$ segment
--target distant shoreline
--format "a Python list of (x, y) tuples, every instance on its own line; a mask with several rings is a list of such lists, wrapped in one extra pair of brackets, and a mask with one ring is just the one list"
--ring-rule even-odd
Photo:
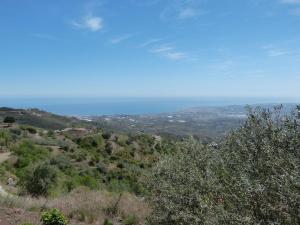
[(232, 106), (259, 105), (289, 104), (296, 105), (298, 101), (292, 101), (288, 99), (260, 98), (230, 98), (226, 97), (222, 98), (211, 97), (203, 98), (195, 98), (197, 97), (189, 98), (145, 98), (141, 97), (127, 98), (78, 98), (2, 98), (0, 100), (0, 107), (22, 108), (20, 109), (37, 108), (49, 112), (61, 115), (70, 116), (88, 116), (135, 115), (171, 113), (192, 108), (203, 107), (221, 107)]

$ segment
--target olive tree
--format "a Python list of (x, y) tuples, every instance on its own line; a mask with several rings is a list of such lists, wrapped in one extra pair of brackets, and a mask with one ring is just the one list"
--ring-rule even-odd
[(281, 108), (276, 108), (272, 111), (258, 108), (249, 111), (247, 121), (238, 129), (230, 133), (218, 147), (213, 149), (195, 142), (195, 141), (184, 143), (179, 152), (172, 156), (161, 161), (154, 169), (152, 174), (149, 178), (148, 186), (150, 193), (150, 200), (153, 210), (150, 223), (160, 225), (169, 225), (173, 224), (184, 225), (247, 224), (300, 224), (300, 218), (300, 167), (300, 121), (299, 108), (295, 112), (288, 115), (282, 113)]

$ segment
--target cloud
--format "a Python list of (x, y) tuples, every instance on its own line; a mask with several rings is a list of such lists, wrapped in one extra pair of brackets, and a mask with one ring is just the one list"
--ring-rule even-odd
[(279, 2), (282, 4), (291, 5), (292, 9), (291, 9), (288, 11), (290, 15), (299, 16), (300, 16), (300, 9), (299, 4), (300, 6), (300, 0), (280, 0)]
[(187, 54), (183, 52), (167, 52), (164, 56), (169, 59), (174, 60), (178, 60), (185, 59), (187, 58)]
[(293, 54), (293, 52), (289, 50), (273, 46), (274, 45), (265, 45), (267, 46), (263, 46), (263, 50), (264, 48), (268, 56), (273, 57), (277, 57), (287, 55)]
[(113, 44), (118, 44), (122, 42), (131, 38), (137, 34), (135, 33), (133, 34), (127, 34), (117, 37), (114, 38), (110, 40), (110, 43)]
[(182, 8), (184, 9), (180, 9), (179, 12), (178, 18), (180, 19), (197, 18), (198, 16), (206, 14), (207, 12), (197, 9), (189, 8)]
[(188, 54), (187, 53), (178, 51), (173, 47), (169, 45), (163, 45), (161, 46), (160, 46), (151, 50), (150, 51), (150, 52), (158, 55), (162, 57), (167, 58), (167, 59), (176, 61), (186, 59), (188, 58)]
[(75, 27), (81, 29), (87, 29), (93, 32), (95, 32), (101, 30), (103, 27), (103, 19), (101, 17), (88, 15), (83, 18), (78, 22), (79, 21), (73, 21), (72, 24)]
[(151, 39), (146, 41), (139, 46), (141, 47), (146, 47), (159, 42), (163, 40), (164, 39), (158, 38), (156, 39)]
[(154, 49), (150, 51), (153, 53), (162, 53), (169, 52), (173, 50), (174, 50), (174, 48), (166, 45), (163, 46), (161, 46)]
[(163, 20), (180, 20), (191, 19), (195, 19), (202, 15), (209, 13), (201, 8), (200, 3), (202, 2), (198, 0), (169, 0), (167, 5), (161, 13), (159, 17)]
[(296, 8), (289, 11), (289, 12), (291, 15), (300, 16), (300, 7), (298, 8)]

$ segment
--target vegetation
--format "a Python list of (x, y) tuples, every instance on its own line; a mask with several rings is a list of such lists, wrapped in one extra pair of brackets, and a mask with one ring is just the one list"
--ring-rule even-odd
[(300, 195), (299, 191), (300, 165), (300, 118), (299, 109), (289, 116), (282, 115), (279, 107), (272, 111), (259, 109), (249, 111), (248, 120), (241, 128), (231, 133), (218, 148), (214, 148), (196, 143), (186, 143), (178, 153), (160, 162), (150, 178), (149, 187), (153, 209), (151, 220), (152, 224), (168, 225), (173, 224), (191, 225), (202, 224), (208, 225), (221, 224), (299, 224), (300, 218), (299, 209)]
[(68, 222), (63, 214), (58, 209), (54, 208), (53, 210), (47, 211), (42, 214), (42, 216), (41, 220), (43, 225), (67, 225), (68, 223)]
[(38, 197), (43, 196), (47, 197), (49, 195), (49, 191), (51, 187), (56, 185), (57, 175), (56, 169), (52, 166), (47, 164), (40, 164), (42, 165), (38, 165), (26, 179), (25, 184), (26, 191), (34, 197)]
[(0, 129), (0, 146), (8, 146), (13, 155), (11, 159), (0, 165), (0, 173), (2, 182), (6, 183), (8, 177), (15, 177), (19, 194), (29, 194), (35, 197), (44, 196), (57, 196), (71, 191), (81, 186), (85, 186), (92, 190), (96, 190), (100, 188), (115, 192), (132, 192), (139, 195), (144, 192), (144, 188), (139, 180), (143, 173), (155, 164), (159, 159), (160, 155), (164, 154), (168, 154), (174, 150), (175, 141), (166, 139), (162, 140), (157, 140), (154, 136), (143, 134), (133, 135), (110, 133), (106, 133), (99, 129), (88, 129), (84, 133), (69, 131), (51, 132), (47, 130), (27, 125), (17, 125), (12, 128)]
[(105, 225), (113, 225), (112, 221), (108, 219), (105, 219), (104, 223), (102, 224)]
[(15, 118), (11, 116), (6, 116), (3, 121), (4, 123), (8, 123), (11, 124), (16, 122)]
[[(38, 224), (66, 224), (66, 218), (73, 224), (100, 224), (145, 225), (147, 221), (154, 225), (168, 225), (179, 224), (184, 225), (247, 224), (285, 224), (290, 225), (299, 224), (300, 180), (300, 107), (290, 114), (278, 107), (273, 110), (257, 108), (248, 112), (248, 118), (240, 128), (231, 132), (221, 141), (208, 142), (207, 139), (202, 142), (192, 137), (188, 139), (174, 138), (157, 135), (107, 132), (98, 127), (89, 126), (55, 131), (31, 124), (19, 124), (19, 118), (13, 126), (0, 128), (0, 184), (12, 195), (0, 196), (0, 206), (6, 208), (22, 208), (27, 212), (33, 213), (37, 218), (25, 220)], [(45, 221), (39, 222), (40, 213), (46, 209), (53, 209), (43, 214)], [(36, 113), (40, 111), (29, 111)], [(65, 120), (59, 117), (60, 121)]]

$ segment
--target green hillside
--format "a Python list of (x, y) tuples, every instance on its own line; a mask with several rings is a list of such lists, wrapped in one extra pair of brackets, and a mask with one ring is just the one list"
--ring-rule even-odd
[(1, 120), (2, 122), (5, 117), (10, 116), (15, 118), (18, 124), (24, 124), (37, 127), (39, 128), (43, 128), (49, 130), (63, 129), (63, 128), (75, 126), (87, 126), (87, 122), (81, 121), (73, 117), (69, 117), (61, 116), (50, 113), (36, 109), (15, 109), (3, 107), (1, 108), (0, 109), (0, 122)]

